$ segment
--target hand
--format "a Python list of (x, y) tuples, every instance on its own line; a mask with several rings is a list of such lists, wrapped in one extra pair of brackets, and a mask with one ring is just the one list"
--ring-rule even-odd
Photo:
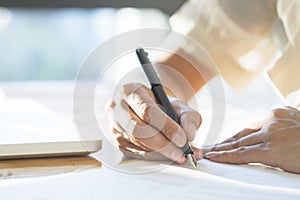
[[(184, 146), (187, 141), (191, 141), (194, 139), (196, 130), (198, 129), (201, 123), (201, 117), (199, 113), (195, 111), (179, 100), (174, 98), (169, 98), (181, 123), (182, 128), (163, 112), (157, 103), (151, 90), (145, 86), (138, 83), (131, 83), (123, 86), (121, 90), (117, 94), (107, 105), (107, 109), (109, 116), (112, 131), (115, 135), (120, 149), (124, 154), (130, 157), (147, 160), (164, 160), (169, 159), (181, 164), (183, 164), (186, 160), (180, 147)], [(195, 158), (199, 160), (202, 157), (199, 149), (193, 148), (195, 154)]]
[(273, 110), (271, 114), (262, 124), (252, 128), (248, 128), (241, 131), (237, 134), (221, 143), (208, 147), (204, 147), (202, 150), (209, 153), (206, 153), (205, 157), (213, 161), (227, 163), (239, 164), (250, 163), (260, 163), (274, 167), (278, 167), (284, 170), (295, 173), (300, 173), (300, 117), (300, 111), (291, 107), (285, 107), (287, 108)]

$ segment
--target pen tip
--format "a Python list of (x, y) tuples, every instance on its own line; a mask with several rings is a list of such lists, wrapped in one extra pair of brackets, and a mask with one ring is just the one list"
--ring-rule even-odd
[(188, 163), (193, 166), (193, 168), (197, 169), (195, 168), (197, 168), (197, 163), (195, 158), (193, 158), (195, 157), (191, 155), (193, 154), (188, 154), (187, 157)]

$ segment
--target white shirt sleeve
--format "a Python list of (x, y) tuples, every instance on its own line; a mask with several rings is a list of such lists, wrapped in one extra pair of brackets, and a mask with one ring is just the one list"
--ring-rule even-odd
[[(195, 45), (200, 45), (206, 49), (216, 66), (219, 74), (236, 89), (241, 89), (260, 72), (270, 70), (274, 65), (280, 59), (282, 55), (293, 50), (288, 51), (289, 46), (294, 42), (300, 26), (297, 21), (300, 15), (299, 6), (299, 0), (278, 0), (274, 10), (268, 8), (268, 12), (272, 11), (271, 16), (274, 16), (273, 25), (271, 20), (270, 26), (265, 33), (256, 33), (252, 31), (253, 23), (249, 21), (249, 27), (238, 23), (240, 17), (231, 15), (228, 11), (226, 12), (220, 4), (218, 0), (190, 0), (177, 12), (169, 19), (173, 30), (193, 39), (185, 43), (181, 46), (186, 52), (192, 55), (197, 59), (197, 52), (195, 52)], [(261, 3), (267, 1), (257, 1), (247, 0), (249, 1), (242, 1), (246, 4)], [(274, 82), (285, 96), (286, 92), (282, 91), (278, 81)], [(289, 61), (295, 64), (300, 62), (300, 61)], [(244, 13), (241, 9), (238, 13), (242, 15)], [(240, 8), (247, 9), (247, 5)], [(292, 66), (290, 70), (295, 70)], [(269, 17), (267, 15), (258, 15), (263, 16)], [(297, 20), (293, 20), (296, 16)]]

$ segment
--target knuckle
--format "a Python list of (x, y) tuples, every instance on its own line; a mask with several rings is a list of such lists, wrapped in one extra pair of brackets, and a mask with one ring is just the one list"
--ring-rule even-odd
[(224, 151), (220, 152), (219, 152), (215, 158), (218, 159), (225, 158), (230, 154), (228, 152)]
[(274, 148), (278, 146), (278, 142), (275, 140), (271, 140), (267, 142), (266, 141), (265, 145), (268, 150), (274, 149)]
[(128, 83), (123, 85), (122, 88), (123, 91), (126, 96), (131, 95), (129, 94), (135, 93), (138, 89), (143, 87), (144, 86), (140, 83), (136, 82), (134, 83)]
[(238, 155), (239, 154), (243, 154), (247, 151), (247, 147), (241, 146), (243, 147), (239, 147), (237, 150)]
[(182, 107), (186, 104), (182, 103), (184, 102), (179, 99), (171, 96), (168, 96), (169, 99), (172, 105), (175, 107), (175, 106)]
[(138, 115), (140, 119), (147, 123), (152, 123), (162, 119), (162, 117), (159, 111), (160, 108), (156, 106), (153, 102), (145, 100), (143, 100), (136, 106), (134, 112)]
[(277, 122), (273, 120), (267, 124), (264, 128), (265, 131), (268, 132), (272, 132), (276, 130), (277, 128)]
[(116, 136), (116, 140), (118, 144), (119, 147), (123, 147), (124, 146), (123, 143), (123, 138), (119, 137), (121, 136)]
[(150, 103), (146, 102), (144, 102), (140, 104), (140, 111), (138, 112), (140, 116), (139, 116), (143, 121), (148, 122), (152, 119), (150, 118), (154, 118), (151, 115), (151, 108), (153, 107)]
[(234, 141), (230, 143), (230, 147), (231, 149), (235, 149), (239, 147), (240, 145), (240, 140), (235, 140), (237, 141)]
[(112, 99), (110, 100), (105, 104), (105, 108), (107, 112), (111, 112), (111, 110), (115, 108), (116, 104), (114, 100)]
[(144, 124), (141, 122), (137, 120), (133, 119), (131, 119), (130, 122), (131, 125), (130, 126), (128, 132), (132, 137), (137, 138), (141, 138), (139, 137), (143, 136), (143, 133), (141, 133), (141, 130), (143, 130)]
[[(126, 102), (125, 100), (122, 100), (120, 103), (121, 108), (127, 111), (129, 111), (129, 106)], [(118, 114), (118, 112), (115, 112), (115, 114)]]
[(120, 132), (117, 128), (112, 125), (110, 127), (111, 132), (116, 135), (120, 133)]
[(286, 113), (286, 109), (280, 108), (275, 108), (277, 109), (273, 109), (271, 112), (271, 116), (275, 118), (279, 118), (284, 114)]
[(140, 86), (142, 87), (138, 88), (130, 93), (126, 98), (126, 101), (129, 106), (130, 104), (131, 109), (144, 121), (149, 122), (151, 118), (151, 111), (155, 104), (151, 96), (150, 97), (148, 93), (146, 90), (142, 89), (145, 86)]
[(185, 109), (190, 109), (190, 107), (185, 103), (181, 100), (177, 98), (170, 96), (168, 96), (168, 100), (169, 99), (171, 103), (174, 108)]
[(243, 129), (234, 136), (232, 137), (235, 139), (237, 139), (243, 136), (248, 132), (252, 130), (249, 128), (245, 128)]

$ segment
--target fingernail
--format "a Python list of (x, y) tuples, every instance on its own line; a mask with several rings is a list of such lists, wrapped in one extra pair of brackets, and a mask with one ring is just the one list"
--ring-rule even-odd
[(200, 160), (203, 156), (202, 151), (197, 149), (193, 149), (195, 159), (198, 160)]
[(177, 151), (172, 152), (171, 156), (172, 160), (173, 160), (177, 162), (182, 163), (186, 160), (185, 159), (182, 155), (183, 155), (182, 152), (175, 150)]
[(186, 160), (184, 156), (182, 156), (176, 161), (181, 164), (185, 163)]
[(209, 159), (213, 159), (217, 157), (219, 154), (220, 153), (214, 152), (209, 152), (211, 153), (207, 153), (205, 156), (205, 158)]
[(201, 150), (197, 151), (194, 151), (195, 155), (197, 158), (197, 160), (199, 160), (203, 158), (204, 156), (203, 151)]
[(186, 141), (186, 140), (180, 133), (176, 133), (172, 138), (172, 140), (174, 143), (175, 144), (179, 147), (181, 147), (185, 145)]

